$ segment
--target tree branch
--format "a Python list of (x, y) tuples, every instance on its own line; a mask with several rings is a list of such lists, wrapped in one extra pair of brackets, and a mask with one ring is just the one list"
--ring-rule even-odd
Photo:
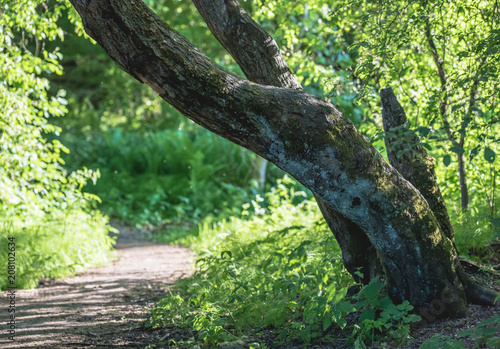
[[(200, 13), (215, 36), (238, 63), (240, 67), (250, 81), (278, 87), (284, 87), (302, 90), (302, 87), (290, 70), (280, 51), (274, 39), (255, 22), (244, 10), (236, 0), (192, 0)], [(345, 266), (357, 281), (367, 284), (376, 274), (382, 272), (380, 264), (377, 260), (376, 251), (362, 230), (353, 222), (342, 216), (329, 205), (315, 195), (319, 207), (328, 225), (341, 247)], [(362, 280), (357, 276), (356, 271), (360, 271), (363, 275)], [(355, 241), (364, 241), (361, 246)]]
[[(444, 65), (444, 60), (439, 56), (438, 51), (431, 33), (431, 27), (428, 13), (425, 18), (425, 36), (429, 45), (435, 64), (437, 68), (441, 86), (441, 91), (446, 93), (447, 81), (447, 76), (446, 71)], [(445, 131), (449, 139), (454, 147), (458, 147), (459, 145), (451, 132), (451, 126), (447, 118), (447, 112), (448, 106), (446, 96), (444, 96), (440, 102), (440, 114), (444, 125)], [(423, 0), (423, 7), (426, 8), (428, 4), (428, 0)]]
[[(429, 45), (431, 49), (432, 55), (438, 71), (438, 75), (440, 80), (441, 86), (441, 91), (446, 93), (447, 77), (446, 72), (444, 66), (444, 61), (440, 57), (437, 50), (436, 46), (432, 37), (429, 20), (426, 17), (426, 25), (425, 34)], [(451, 131), (451, 126), (447, 118), (447, 112), (448, 108), (447, 99), (445, 95), (440, 102), (440, 114), (444, 125), (445, 131), (449, 139), (454, 147), (459, 147), (458, 143), (454, 137)]]
[[(405, 112), (399, 103), (391, 88), (381, 89), (382, 111), (384, 127), (385, 132), (391, 136), (385, 138), (386, 147), (390, 163), (408, 180), (422, 193), (440, 224), (444, 234), (452, 241), (457, 257), (458, 251), (454, 243), (454, 232), (449, 217), (446, 206), (440, 191), (434, 169), (434, 159), (428, 155), (425, 149), (418, 145), (413, 146), (411, 151), (405, 153), (400, 156), (397, 153), (400, 149), (396, 143), (397, 140), (401, 141), (401, 137), (397, 136), (403, 132), (408, 120), (407, 120)], [(463, 261), (456, 259), (455, 262), (458, 278), (464, 287), (468, 300), (473, 303), (480, 304), (492, 305), (496, 297), (496, 293), (481, 286), (474, 281), (464, 270), (462, 265)], [(419, 139), (416, 135), (411, 139), (405, 141), (405, 143), (418, 144)]]
[[(440, 102), (440, 112), (445, 131), (453, 147), (463, 149), (465, 135), (462, 133), (458, 142), (452, 134), (450, 122), (448, 120), (447, 109), (448, 111), (447, 92), (447, 76), (444, 65), (444, 60), (439, 55), (431, 33), (431, 27), (428, 14), (425, 19), (425, 35), (432, 52), (433, 58), (437, 68), (441, 84), (441, 92), (444, 93)], [(466, 168), (465, 167), (465, 157), (463, 152), (461, 153), (457, 153), (459, 178), (459, 182), (461, 191), (461, 204), (462, 210), (468, 209), (469, 202), (468, 193)], [(425, 0), (423, 4), (427, 7), (427, 0)]]
[[(381, 89), (382, 114), (384, 130), (386, 133), (385, 141), (388, 157), (391, 165), (396, 169), (419, 190), (429, 204), (431, 209), (438, 220), (446, 236), (452, 241), (454, 241), (454, 232), (447, 211), (446, 205), (442, 197), (437, 181), (437, 177), (434, 170), (434, 159), (429, 156), (424, 148), (417, 144), (420, 142), (419, 138), (415, 133), (412, 137), (408, 138), (403, 134), (408, 130), (408, 120), (404, 111), (393, 92), (391, 88)], [(406, 151), (402, 154), (397, 154), (408, 144), (412, 145), (411, 150)], [(401, 147), (400, 143), (404, 143)]]
[(255, 83), (297, 89), (302, 89), (302, 87), (290, 70), (286, 62), (282, 56), (279, 48), (274, 39), (258, 24), (247, 14), (237, 0), (193, 0), (194, 4), (215, 36), (237, 62), (247, 78)]

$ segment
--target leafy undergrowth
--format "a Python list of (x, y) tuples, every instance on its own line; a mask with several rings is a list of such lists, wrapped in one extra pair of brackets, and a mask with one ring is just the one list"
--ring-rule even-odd
[[(66, 5), (60, 1), (42, 10), (42, 1), (29, 0), (21, 2), (2, 3), (0, 52), (0, 159), (0, 266), (2, 273), (0, 287), (27, 288), (35, 287), (41, 277), (55, 278), (71, 274), (85, 267), (106, 261), (106, 254), (110, 251), (112, 240), (106, 235), (110, 229), (107, 218), (93, 208), (98, 197), (80, 191), (86, 182), (97, 180), (97, 173), (81, 167), (69, 172), (63, 166), (62, 154), (69, 151), (61, 142), (52, 138), (63, 130), (53, 125), (49, 119), (63, 116), (67, 112), (65, 96), (65, 91), (52, 88), (47, 77), (62, 74), (61, 53), (52, 43), (63, 38), (63, 33), (57, 23)], [(31, 53), (28, 47), (33, 48), (34, 41), (39, 42), (39, 38), (43, 38), (43, 45), (37, 45), (36, 54)]]
[[(67, 168), (87, 167), (100, 170), (100, 179), (95, 183), (86, 185), (85, 190), (98, 195), (103, 200), (99, 207), (106, 214), (129, 224), (149, 225), (176, 224), (188, 221), (197, 221), (211, 215), (216, 216), (239, 209), (249, 196), (256, 192), (257, 181), (252, 180), (254, 172), (252, 165), (256, 157), (248, 151), (200, 128), (196, 128), (192, 131), (167, 130), (146, 132), (125, 132), (118, 128), (105, 132), (98, 132), (90, 136), (92, 140), (70, 136), (63, 140), (72, 151), (67, 157)], [(272, 170), (268, 172), (268, 180), (272, 182), (279, 171)]]
[(452, 211), (451, 217), (455, 232), (455, 239), (457, 247), (461, 255), (480, 263), (493, 266), (498, 270), (500, 269), (500, 219), (490, 219), (488, 206), (479, 206), (471, 208), (467, 213), (459, 215)]
[(410, 313), (413, 307), (406, 302), (396, 305), (384, 294), (383, 287), (376, 279), (354, 297), (347, 297), (348, 287), (354, 285), (354, 281), (343, 266), (339, 247), (323, 220), (315, 203), (305, 192), (298, 190), (295, 182), (286, 177), (264, 198), (258, 196), (249, 204), (244, 205), (243, 215), (239, 218), (234, 217), (214, 224), (200, 224), (199, 236), (183, 238), (182, 242), (191, 246), (199, 255), (197, 270), (194, 275), (177, 283), (170, 296), (160, 301), (154, 309), (147, 327), (160, 327), (164, 326), (194, 331), (193, 337), (180, 342), (171, 341), (162, 345), (189, 347), (200, 345), (212, 347), (224, 342), (247, 347), (281, 347), (289, 345), (308, 345), (337, 342), (363, 348), (375, 341), (384, 341), (399, 345), (410, 341), (410, 323), (421, 319)]
[(79, 208), (70, 208), (65, 210), (59, 210), (53, 209), (50, 214), (43, 213), (38, 215), (31, 211), (25, 212), (26, 216), (9, 215), (5, 213), (0, 218), (0, 244), (5, 247), (0, 252), (0, 265), (4, 266), (14, 278), (0, 278), (0, 290), (8, 287), (25, 288), (33, 288), (37, 286), (40, 278), (59, 278), (71, 275), (90, 267), (108, 262), (109, 252), (114, 242), (108, 235), (108, 231), (112, 229), (108, 224), (108, 218), (97, 211), (85, 211)]

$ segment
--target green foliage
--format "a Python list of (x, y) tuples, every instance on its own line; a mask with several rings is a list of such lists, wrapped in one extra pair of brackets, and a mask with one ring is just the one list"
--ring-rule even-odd
[[(101, 172), (101, 179), (95, 184), (86, 186), (85, 191), (101, 195), (102, 203), (98, 207), (105, 212), (130, 224), (148, 224), (159, 225), (202, 218), (211, 215), (220, 215), (234, 207), (239, 208), (249, 193), (254, 192), (257, 186), (253, 181), (253, 165), (255, 156), (245, 149), (241, 149), (195, 125), (156, 95), (153, 90), (122, 72), (100, 47), (77, 35), (67, 35), (64, 41), (58, 44), (64, 55), (62, 63), (65, 67), (65, 74), (51, 79), (53, 83), (66, 89), (70, 107), (68, 117), (53, 121), (66, 131), (59, 139), (72, 150), (66, 157), (66, 169), (76, 169), (84, 166)], [(191, 40), (216, 62), (236, 73), (240, 73), (239, 69), (222, 47), (212, 35), (191, 1), (162, 0), (158, 1), (146, 1), (148, 5), (173, 27)], [(60, 25), (68, 32), (73, 31), (72, 23), (63, 20)], [(275, 177), (279, 171), (275, 170), (268, 179)]]
[(320, 97), (327, 97), (348, 117), (365, 131), (369, 128), (362, 122), (370, 122), (363, 107), (355, 103), (361, 87), (358, 80), (352, 78), (352, 74), (355, 63), (356, 56), (349, 52), (348, 47), (353, 44), (352, 35), (346, 34), (343, 28), (339, 26), (332, 14), (335, 6), (328, 2), (315, 0), (306, 2), (296, 1), (276, 0), (268, 1), (256, 0), (253, 7), (254, 11), (253, 17), (258, 20), (265, 29), (269, 31), (282, 49), (282, 53), (291, 69), (307, 91)]
[[(57, 77), (50, 77), (52, 81), (66, 90), (71, 107), (66, 118), (56, 121), (60, 126), (69, 129), (74, 137), (85, 139), (95, 132), (111, 132), (117, 127), (125, 131), (169, 129), (192, 129), (191, 123), (172, 107), (166, 103), (148, 86), (137, 81), (121, 70), (99, 45), (95, 45), (85, 37), (73, 34), (75, 25), (63, 17), (60, 21), (61, 27), (67, 34), (64, 41), (56, 44), (64, 55), (62, 63), (65, 67), (65, 75)], [(190, 40), (208, 56), (234, 73), (240, 73), (239, 68), (210, 32), (192, 2), (185, 0), (156, 0), (144, 2), (175, 29)]]
[(375, 341), (384, 340), (386, 337), (392, 340), (393, 345), (400, 346), (406, 343), (410, 338), (410, 323), (422, 320), (419, 315), (409, 314), (414, 309), (407, 300), (396, 306), (387, 295), (382, 297), (382, 290), (385, 285), (379, 282), (379, 277), (375, 277), (371, 282), (362, 289), (357, 295), (358, 301), (355, 306), (360, 315), (358, 321), (354, 326), (354, 330), (349, 337), (350, 342), (357, 348), (366, 348), (367, 342), (372, 344)]
[[(455, 239), (456, 245), (460, 253), (464, 255), (468, 255), (472, 258), (480, 259), (477, 261), (489, 262), (491, 255), (484, 249), (487, 244), (499, 236), (489, 219), (488, 208), (483, 205), (483, 207), (472, 207), (468, 213), (456, 215), (453, 211), (451, 215), (455, 232)], [(489, 252), (494, 253), (494, 251)]]
[[(421, 137), (423, 146), (432, 147), (431, 155), (437, 158), (437, 171), (446, 201), (460, 216), (460, 190), (457, 174), (457, 155), (465, 152), (471, 206), (481, 208), (480, 214), (470, 212), (471, 220), (486, 226), (488, 219), (482, 208), (486, 202), (489, 207), (489, 220), (498, 216), (498, 177), (495, 164), (498, 141), (494, 136), (497, 132), (498, 98), (494, 92), (496, 80), (491, 78), (498, 69), (496, 43), (498, 21), (488, 6), (473, 7), (474, 0), (454, 4), (448, 1), (439, 6), (435, 4), (358, 0), (346, 7), (342, 2), (307, 1), (299, 2), (278, 0), (268, 1), (254, 0), (241, 4), (274, 36), (290, 66), (307, 91), (332, 100), (379, 148), (383, 150), (378, 90), (386, 85), (392, 85), (413, 126)], [(93, 188), (86, 187), (93, 193), (104, 190), (103, 210), (127, 221), (156, 224), (184, 217), (202, 217), (209, 213), (219, 214), (227, 204), (238, 207), (245, 192), (237, 188), (219, 188), (216, 193), (234, 195), (236, 200), (219, 200), (220, 196), (208, 194), (207, 204), (200, 208), (199, 192), (212, 193), (212, 189), (179, 190), (180, 183), (186, 183), (187, 176), (173, 184), (170, 179), (164, 183), (151, 175), (144, 177), (107, 169), (108, 162), (117, 162), (105, 153), (98, 165), (92, 155), (98, 153), (88, 142), (103, 144), (101, 140), (114, 137), (120, 128), (123, 139), (146, 148), (156, 148), (157, 140), (150, 136), (160, 129), (181, 130), (196, 133), (198, 129), (153, 94), (151, 90), (123, 73), (100, 48), (77, 36), (71, 34), (59, 45), (64, 53), (65, 75), (53, 80), (66, 89), (72, 106), (69, 117), (57, 121), (74, 140), (64, 139), (72, 150), (67, 162), (101, 170), (104, 178)], [(190, 1), (161, 0), (147, 2), (158, 14), (220, 64), (234, 72), (240, 73), (234, 62), (214, 38)], [(442, 88), (425, 31), (428, 25), (440, 55), (446, 57), (447, 81), (445, 97), (448, 107), (447, 120), (453, 137), (458, 140), (465, 135), (463, 147), (448, 144), (446, 129), (439, 115)], [(119, 158), (125, 164), (147, 162), (135, 153), (129, 158)], [(77, 155), (77, 150), (85, 148), (93, 151)], [(208, 172), (205, 167), (200, 173), (217, 173), (217, 167)], [(414, 132), (400, 140), (411, 148), (407, 140)], [(236, 183), (224, 178), (222, 186)], [(230, 156), (220, 163), (229, 163), (235, 159)], [(467, 104), (474, 91), (473, 106)], [(63, 23), (63, 28), (70, 32), (69, 23)], [(126, 132), (140, 132), (135, 136), (128, 136)], [(464, 13), (458, 19), (452, 13)], [(240, 173), (240, 178), (248, 178), (246, 173)], [(210, 201), (217, 201), (222, 205), (212, 205)], [(446, 14), (438, 18), (434, 12)], [(487, 58), (479, 69), (483, 57)], [(247, 166), (246, 159), (241, 164)]]
[(352, 342), (362, 348), (365, 342), (381, 339), (384, 332), (398, 345), (409, 339), (409, 322), (419, 320), (418, 316), (408, 314), (413, 309), (407, 302), (396, 306), (388, 298), (380, 296), (382, 287), (375, 280), (359, 293), (358, 302), (354, 303), (345, 298), (348, 286), (354, 283), (342, 264), (339, 247), (322, 219), (315, 203), (302, 191), (296, 189), (296, 184), (286, 176), (265, 198), (258, 196), (249, 204), (245, 204), (241, 219), (234, 217), (209, 226), (206, 222), (200, 226), (199, 236), (186, 238), (184, 242), (190, 245), (200, 256), (196, 263), (198, 269), (192, 277), (180, 281), (175, 293), (159, 302), (153, 310), (149, 326), (169, 326), (188, 327), (198, 332), (198, 340), (210, 345), (234, 340), (243, 336), (258, 337), (261, 330), (275, 329), (276, 338), (281, 344), (293, 342), (307, 344), (333, 341), (332, 331), (336, 329), (348, 330), (347, 314), (359, 312), (360, 319), (351, 334)]
[[(499, 105), (497, 79), (500, 64), (498, 14), (487, 1), (433, 2), (425, 1), (419, 2), (358, 0), (350, 3), (316, 1), (298, 2), (278, 0), (266, 1), (255, 1), (254, 16), (276, 39), (291, 68), (308, 91), (321, 97), (326, 96), (346, 114), (371, 140), (378, 149), (384, 150), (379, 91), (383, 87), (392, 86), (408, 117), (412, 126), (420, 135), (422, 143), (438, 161), (437, 168), (439, 181), (445, 189), (443, 193), (449, 206), (460, 207), (460, 190), (457, 158), (459, 154), (466, 154), (465, 168), (468, 180), (471, 207), (488, 205), (490, 220), (498, 215), (497, 203), (500, 196), (497, 190), (500, 179), (495, 168), (496, 155), (499, 151), (498, 124)], [(408, 150), (413, 146), (410, 134), (399, 136)], [(440, 72), (435, 63), (436, 58), (443, 63), (444, 74)], [(485, 221), (487, 217), (473, 213), (473, 219)]]
[[(93, 185), (89, 185), (84, 189), (97, 194), (102, 198), (101, 209), (111, 215), (127, 222), (137, 224), (153, 224), (157, 225), (203, 218), (209, 215), (220, 216), (223, 212), (235, 210), (244, 203), (251, 190), (255, 190), (256, 183), (252, 182), (252, 166), (255, 156), (247, 151), (207, 131), (197, 128), (191, 131), (169, 130), (142, 133), (138, 132), (124, 132), (115, 127), (112, 132), (98, 133), (84, 140), (70, 136), (66, 141), (72, 151), (68, 160), (68, 166), (76, 168), (84, 165), (101, 170), (101, 179)], [(268, 179), (272, 180), (279, 172), (270, 170)]]
[(339, 7), (336, 19), (346, 27), (355, 27), (355, 44), (351, 47), (359, 56), (355, 74), (366, 84), (364, 99), (374, 111), (379, 109), (378, 89), (392, 85), (414, 129), (427, 129), (423, 141), (434, 148), (431, 154), (442, 161), (446, 169), (438, 168), (440, 182), (446, 187), (445, 198), (449, 204), (460, 201), (460, 189), (457, 171), (459, 154), (466, 154), (465, 164), (472, 201), (471, 206), (488, 202), (490, 206), (490, 219), (496, 214), (494, 200), (499, 194), (494, 191), (499, 180), (495, 169), (496, 154), (500, 151), (498, 134), (500, 106), (498, 96), (498, 74), (500, 70), (499, 29), (500, 17), (493, 4), (487, 1), (468, 0), (435, 2), (431, 1), (408, 2), (402, 1), (382, 1), (360, 0), (345, 8)]
[[(282, 341), (300, 340), (306, 343), (319, 340), (324, 331), (337, 321), (343, 321), (343, 314), (352, 311), (352, 307), (342, 301), (348, 286), (353, 282), (341, 264), (339, 248), (324, 223), (319, 223), (320, 213), (315, 205), (304, 192), (294, 190), (292, 181), (286, 177), (264, 198), (258, 197), (249, 204), (244, 205), (243, 217), (220, 221), (210, 227), (208, 223), (201, 224), (198, 238), (189, 238), (185, 241), (200, 254), (197, 264), (198, 269), (193, 276), (178, 283), (184, 297), (174, 296), (162, 300), (152, 312), (151, 326), (170, 324), (190, 327), (198, 332), (198, 339), (210, 344), (230, 340), (245, 333), (267, 328), (278, 328)], [(262, 206), (262, 202), (267, 202), (268, 206)]]
[(420, 349), (463, 349), (467, 347), (459, 340), (455, 340), (448, 336), (437, 334), (432, 337), (426, 340), (420, 347)]
[[(61, 155), (69, 150), (56, 140), (48, 141), (45, 136), (58, 133), (62, 131), (48, 122), (48, 118), (62, 116), (66, 111), (66, 103), (63, 90), (51, 92), (47, 76), (63, 74), (59, 61), (61, 57), (57, 49), (47, 50), (45, 44), (58, 38), (62, 39), (63, 33), (56, 23), (64, 7), (64, 3), (56, 3), (50, 8), (40, 1), (29, 0), (0, 5), (0, 30), (2, 34), (0, 44), (0, 103), (2, 110), (0, 117), (0, 241), (4, 247), (9, 236), (16, 237), (16, 287), (34, 287), (41, 276), (55, 277), (73, 272), (84, 266), (104, 262), (106, 253), (112, 243), (106, 235), (109, 229), (106, 218), (92, 209), (93, 202), (99, 198), (79, 191), (87, 180), (96, 180), (98, 173), (85, 169), (68, 173), (63, 168)], [(0, 265), (7, 265), (7, 253), (3, 248), (0, 257)], [(0, 288), (5, 287), (7, 280), (3, 277), (0, 281)], [(76, 246), (79, 242), (88, 246)]]
[[(114, 241), (106, 235), (110, 229), (108, 225), (108, 219), (97, 211), (90, 211), (75, 208), (67, 209), (53, 209), (50, 212), (37, 217), (36, 212), (30, 211), (16, 212), (24, 216), (10, 215), (4, 211), (0, 217), (0, 245), (6, 247), (10, 236), (15, 238), (15, 287), (20, 288), (33, 288), (37, 286), (40, 278), (59, 278), (77, 273), (86, 268), (108, 262), (109, 252)], [(0, 265), (6, 265), (9, 256), (6, 248), (1, 248), (0, 253)], [(10, 286), (6, 278), (0, 278), (0, 290)]]
[(496, 348), (500, 346), (500, 315), (497, 315), (483, 321), (477, 325), (477, 327), (470, 329), (457, 333), (457, 337), (461, 338), (464, 337), (469, 337), (474, 340), (474, 348), (481, 348), (485, 343), (487, 347), (492, 348)]
[[(305, 345), (330, 341), (335, 330), (360, 349), (388, 337), (397, 346), (409, 339), (409, 323), (418, 319), (407, 302), (396, 306), (383, 293), (383, 287), (376, 280), (364, 287), (355, 300), (344, 297), (353, 281), (343, 267), (339, 249), (309, 195), (287, 177), (268, 194), (238, 208), (253, 190), (249, 183), (252, 155), (182, 120), (178, 113), (114, 65), (100, 48), (85, 41), (78, 23), (78, 35), (68, 34), (65, 41), (53, 42), (73, 30), (75, 13), (59, 2), (46, 3), (25, 0), (1, 6), (0, 77), (0, 96), (5, 115), (1, 116), (0, 160), (1, 244), (11, 235), (18, 237), (18, 287), (34, 286), (40, 276), (58, 277), (104, 261), (111, 243), (106, 218), (93, 209), (96, 196), (80, 191), (89, 179), (95, 183), (84, 188), (103, 197), (102, 209), (129, 223), (160, 224), (204, 219), (196, 237), (179, 230), (168, 236), (156, 237), (165, 241), (179, 240), (190, 245), (200, 256), (197, 273), (177, 285), (180, 294), (163, 299), (153, 311), (149, 325), (188, 327), (197, 331), (197, 339), (188, 343), (203, 342), (210, 346), (224, 341), (241, 345), (245, 333), (258, 338), (260, 330), (274, 330), (281, 344), (291, 341)], [(392, 84), (423, 143), (439, 161), (438, 174), (446, 187), (445, 198), (453, 204), (460, 198), (456, 167), (456, 155), (465, 154), (475, 210), (453, 218), (458, 222), (457, 245), (462, 252), (481, 247), (495, 237), (498, 215), (495, 205), (497, 176), (498, 130), (498, 18), (484, 2), (471, 0), (441, 3), (357, 0), (346, 6), (342, 2), (255, 0), (243, 4), (274, 35), (291, 67), (307, 91), (331, 100), (381, 147), (378, 89)], [(218, 63), (239, 74), (239, 69), (213, 38), (189, 0), (146, 1), (153, 9)], [(466, 334), (488, 344), (498, 341), (486, 325)], [(437, 52), (445, 61), (447, 83), (443, 86), (433, 61)], [(447, 108), (446, 122), (437, 116), (444, 100)], [(71, 103), (69, 118), (54, 120), (67, 112), (65, 96)], [(402, 138), (402, 143), (416, 132), (407, 129)], [(431, 38), (437, 46), (436, 54), (429, 47)], [(73, 151), (62, 160), (62, 154), (68, 151), (63, 142)], [(214, 223), (224, 212), (227, 219)], [(348, 322), (349, 317), (358, 319), (356, 325)], [(449, 139), (465, 140), (454, 145)], [(1, 251), (0, 262), (8, 257)], [(99, 169), (103, 177), (96, 183)], [(408, 143), (401, 151), (412, 149)]]

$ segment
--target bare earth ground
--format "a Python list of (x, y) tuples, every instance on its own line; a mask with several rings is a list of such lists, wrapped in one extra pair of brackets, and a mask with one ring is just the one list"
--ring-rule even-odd
[(70, 278), (55, 280), (42, 280), (37, 290), (16, 290), (16, 333), (14, 342), (7, 340), (6, 334), (8, 314), (7, 310), (7, 293), (2, 294), (2, 316), (0, 316), (0, 348), (142, 348), (157, 341), (165, 335), (165, 331), (145, 331), (139, 324), (147, 318), (148, 308), (156, 301), (166, 296), (166, 286), (179, 278), (191, 274), (192, 256), (187, 248), (141, 241), (140, 231), (125, 227), (117, 226), (121, 233), (118, 239), (116, 260), (109, 265), (96, 268)]

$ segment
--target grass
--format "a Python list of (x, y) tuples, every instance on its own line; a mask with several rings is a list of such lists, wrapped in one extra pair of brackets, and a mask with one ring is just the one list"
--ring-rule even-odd
[[(108, 232), (111, 228), (107, 223), (107, 218), (97, 211), (87, 212), (75, 208), (64, 210), (52, 210), (50, 214), (27, 214), (28, 219), (18, 216), (4, 214), (0, 219), (0, 252), (0, 264), (7, 270), (7, 265), (12, 263), (15, 256), (15, 285), (10, 284), (6, 272), (0, 280), (0, 289), (4, 289), (8, 286), (14, 286), (18, 288), (33, 288), (37, 286), (40, 278), (59, 278), (72, 275), (86, 268), (108, 262), (109, 252), (114, 241), (108, 236)], [(12, 242), (16, 245), (7, 245)], [(15, 254), (7, 254), (11, 251)]]
[(489, 215), (489, 208), (485, 205), (477, 207), (477, 205), (464, 214), (458, 214), (451, 212), (451, 218), (455, 233), (455, 239), (456, 245), (461, 255), (480, 263), (487, 264), (497, 264), (500, 260), (500, 256), (496, 250), (492, 247), (492, 243), (500, 238), (500, 228), (493, 225)]

